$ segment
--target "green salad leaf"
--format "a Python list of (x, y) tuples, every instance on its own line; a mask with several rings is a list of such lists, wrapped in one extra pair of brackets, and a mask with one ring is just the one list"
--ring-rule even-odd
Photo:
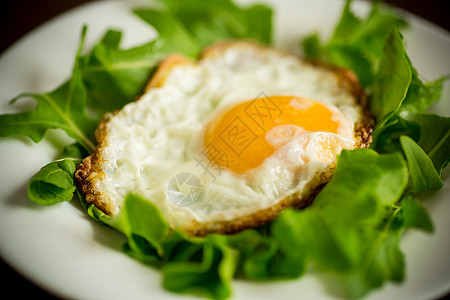
[(441, 116), (435, 114), (420, 112), (412, 112), (403, 111), (391, 114), (388, 121), (380, 124), (375, 130), (374, 135), (374, 140), (371, 147), (380, 152), (384, 152), (403, 151), (400, 142), (400, 137), (404, 136), (408, 136), (414, 140), (423, 150), (432, 162), (439, 175), (441, 174), (442, 170), (448, 163), (450, 159), (448, 150), (450, 147), (450, 118)]
[(298, 259), (298, 250), (302, 251), (305, 259), (312, 261), (318, 269), (339, 274), (346, 284), (348, 296), (359, 297), (388, 280), (397, 281), (403, 279), (403, 256), (398, 247), (401, 229), (397, 219), (398, 211), (402, 208), (394, 206), (400, 198), (407, 183), (408, 177), (406, 165), (401, 155), (397, 153), (379, 155), (374, 151), (365, 149), (350, 151), (343, 151), (339, 158), (336, 170), (332, 179), (307, 209), (299, 211), (291, 210), (286, 212), (274, 222), (272, 230), (281, 247), (287, 246), (284, 250), (288, 256), (292, 255)]
[[(271, 278), (284, 277), (297, 277), (304, 272), (303, 259), (296, 261), (287, 261), (280, 251), (278, 243), (267, 234), (270, 224), (257, 229), (247, 230), (227, 237), (229, 245), (239, 251), (239, 261), (238, 268), (236, 272), (236, 276), (256, 280), (266, 280)], [(296, 265), (294, 269), (290, 266)]]
[(397, 29), (394, 29), (386, 41), (385, 46), (378, 71), (375, 75), (374, 81), (371, 87), (372, 95), (371, 102), (371, 111), (379, 120), (390, 112), (398, 110), (405, 97), (411, 82), (412, 75), (411, 68), (411, 64), (407, 56), (400, 33)]
[(379, 62), (383, 54), (386, 42), (393, 28), (397, 27), (401, 28), (407, 25), (405, 21), (397, 16), (394, 12), (388, 9), (381, 9), (378, 1), (374, 3), (370, 12), (365, 19), (361, 19), (354, 14), (352, 10), (352, 1), (347, 1), (342, 12), (341, 17), (331, 37), (325, 44), (321, 44), (319, 36), (314, 34), (304, 38), (301, 43), (306, 56), (320, 61), (327, 62), (353, 70), (357, 75), (363, 87), (368, 87), (373, 83)]
[(410, 137), (406, 136), (400, 136), (400, 142), (406, 158), (409, 167), (412, 185), (414, 193), (416, 193), (438, 189), (443, 186), (443, 182), (440, 177), (431, 160), (421, 148)]
[(442, 88), (443, 83), (450, 78), (449, 76), (444, 76), (434, 81), (425, 83), (420, 79), (417, 71), (411, 64), (412, 79), (406, 95), (400, 108), (401, 111), (410, 112), (424, 112), (428, 110), (433, 104), (441, 98), (441, 94)]
[(231, 281), (234, 275), (237, 260), (236, 251), (227, 245), (226, 236), (210, 235), (198, 242), (192, 241), (179, 244), (172, 255), (171, 261), (162, 267), (163, 279), (163, 286), (169, 290), (180, 293), (196, 294), (210, 298), (219, 299), (224, 299), (230, 297), (231, 293)]
[[(135, 13), (158, 30), (161, 34), (162, 40), (164, 44), (168, 44), (175, 45), (174, 51), (183, 53), (183, 54), (195, 56), (208, 45), (218, 40), (242, 38), (247, 39), (253, 39), (268, 44), (271, 42), (272, 27), (272, 10), (266, 6), (257, 4), (244, 8), (239, 7), (230, 0), (212, 0), (208, 1), (188, 0), (183, 1), (171, 0), (158, 0), (166, 10), (153, 10), (145, 9), (135, 10)], [(182, 48), (179, 50), (175, 47)]]
[(253, 39), (265, 43), (271, 43), (271, 23), (272, 11), (264, 5), (254, 5), (247, 8), (242, 8), (237, 6), (229, 0), (203, 1), (194, 0), (188, 1), (178, 1), (160, 0), (161, 8), (157, 9), (143, 8), (134, 10), (134, 13), (158, 31), (158, 38), (142, 45), (128, 49), (121, 49), (120, 44), (122, 33), (116, 30), (109, 30), (90, 52), (81, 59), (79, 68), (82, 74), (87, 93), (87, 105), (96, 111), (99, 117), (106, 113), (120, 108), (134, 99), (139, 95), (160, 61), (170, 53), (180, 53), (195, 60), (205, 46), (222, 39), (234, 39), (238, 38)]
[(132, 100), (139, 95), (150, 77), (152, 72), (163, 57), (167, 54), (156, 46), (154, 41), (129, 49), (121, 49), (119, 48), (122, 35), (121, 31), (109, 30), (87, 55), (82, 58), (79, 68), (82, 73), (87, 92), (87, 105), (91, 108), (96, 111), (99, 117), (106, 113), (120, 108)]
[(386, 212), (385, 219), (376, 227), (365, 232), (365, 239), (361, 240), (362, 244), (361, 250), (364, 254), (362, 259), (356, 267), (344, 275), (344, 280), (349, 296), (353, 298), (359, 298), (365, 295), (373, 289), (379, 287), (386, 281), (401, 282), (404, 278), (404, 256), (400, 249), (400, 241), (402, 229), (402, 224), (397, 216), (400, 208), (392, 208)]
[[(129, 248), (139, 254), (141, 248), (135, 242), (132, 236), (137, 235), (145, 239), (160, 256), (164, 256), (162, 243), (165, 239), (170, 228), (157, 208), (153, 205), (149, 205), (147, 200), (135, 195), (129, 195), (126, 200), (119, 218), (113, 219), (108, 223), (113, 227), (120, 230), (122, 232), (129, 238)], [(153, 216), (150, 218), (146, 218), (143, 216)]]
[(231, 294), (231, 280), (234, 276), (237, 263), (237, 250), (228, 246), (227, 237), (219, 235), (209, 235), (204, 238), (190, 237), (178, 231), (172, 231), (158, 209), (148, 200), (136, 195), (131, 194), (126, 197), (121, 214), (117, 218), (112, 218), (106, 215), (92, 205), (90, 210), (96, 220), (103, 222), (123, 233), (128, 239), (124, 249), (127, 253), (140, 261), (161, 269), (163, 278), (163, 287), (174, 292), (195, 294), (209, 298), (220, 299), (228, 298)]
[(402, 212), (401, 210), (403, 221), (403, 225), (405, 229), (410, 228), (418, 228), (431, 233), (434, 229), (431, 219), (426, 209), (421, 205), (419, 200), (411, 196), (406, 196), (401, 200), (402, 206)]
[(73, 144), (65, 147), (60, 157), (62, 158), (48, 164), (39, 170), (30, 180), (27, 187), (28, 195), (29, 199), (34, 202), (41, 205), (49, 205), (65, 201), (69, 201), (73, 199), (76, 188), (74, 175), (76, 167), (87, 154), (83, 147), (78, 144)]
[(84, 43), (84, 39), (86, 32), (86, 28), (83, 28), (80, 45), (76, 57), (71, 80), (61, 86), (52, 92), (41, 94), (22, 94), (12, 100), (11, 104), (23, 97), (31, 97), (35, 99), (38, 104), (35, 110), (16, 114), (0, 115), (0, 136), (21, 135), (29, 136), (35, 142), (39, 142), (43, 137), (45, 133), (48, 129), (62, 129), (79, 143), (87, 150), (91, 153), (95, 148), (95, 142), (94, 133), (97, 122), (86, 114), (86, 91), (82, 80), (82, 74), (78, 67), (81, 51)]
[(75, 172), (76, 164), (73, 160), (67, 159), (50, 163), (44, 167), (30, 179), (28, 186), (28, 195), (29, 199), (38, 204), (43, 205), (49, 205), (64, 201), (70, 201), (73, 197), (76, 188), (74, 181), (73, 175)]

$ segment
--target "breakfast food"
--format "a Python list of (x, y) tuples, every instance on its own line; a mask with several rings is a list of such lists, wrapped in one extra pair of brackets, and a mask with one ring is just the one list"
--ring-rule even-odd
[(96, 132), (98, 143), (96, 150), (79, 165), (75, 175), (87, 200), (109, 216), (119, 215), (125, 196), (129, 193), (135, 193), (144, 197), (156, 205), (172, 228), (178, 228), (189, 234), (202, 235), (209, 233), (231, 233), (260, 225), (272, 220), (288, 206), (302, 207), (310, 203), (319, 190), (332, 176), (337, 155), (344, 149), (367, 147), (371, 139), (372, 122), (366, 108), (365, 95), (356, 78), (350, 71), (305, 61), (293, 54), (246, 41), (232, 41), (215, 44), (207, 48), (196, 64), (177, 54), (169, 55), (160, 65), (140, 97), (116, 112), (105, 115)]
[[(132, 11), (157, 32), (153, 39), (131, 48), (123, 48), (121, 36), (130, 32), (110, 28), (90, 50), (86, 49), (87, 27), (83, 27), (71, 77), (53, 90), (42, 94), (21, 94), (10, 102), (29, 96), (36, 101), (35, 110), (0, 115), (0, 136), (25, 135), (38, 143), (49, 129), (63, 130), (71, 140), (51, 140), (55, 150), (67, 142), (60, 156), (40, 169), (29, 181), (27, 191), (30, 200), (40, 205), (58, 205), (56, 220), (74, 211), (63, 202), (79, 200), (87, 215), (76, 214), (70, 225), (88, 222), (86, 216), (117, 231), (121, 236), (89, 230), (78, 236), (87, 241), (119, 239), (127, 255), (159, 270), (161, 284), (167, 291), (224, 300), (233, 294), (232, 278), (261, 281), (298, 278), (309, 272), (310, 278), (295, 287), (309, 286), (315, 275), (333, 274), (330, 284), (340, 286), (337, 297), (359, 298), (388, 282), (401, 283), (393, 290), (395, 294), (404, 293), (414, 282), (406, 281), (405, 257), (401, 245), (405, 231), (422, 230), (432, 233), (434, 226), (427, 209), (421, 203), (423, 192), (443, 188), (442, 171), (448, 162), (448, 118), (427, 112), (431, 105), (440, 98), (446, 77), (424, 82), (408, 57), (401, 29), (407, 24), (394, 10), (375, 2), (365, 18), (359, 9), (353, 12), (351, 0), (346, 1), (339, 21), (326, 41), (319, 34), (326, 22), (320, 22), (319, 31), (305, 36), (304, 30), (317, 24), (304, 17), (314, 12), (307, 6), (277, 11), (259, 3), (241, 7), (229, 0), (207, 1), (196, 0), (176, 1), (165, 0), (148, 8), (137, 8)], [(98, 260), (89, 247), (83, 268), (99, 270), (99, 280), (115, 261), (115, 256), (104, 266), (105, 259)], [(136, 288), (148, 295), (148, 284), (140, 281), (135, 285), (117, 285), (120, 294), (135, 294)], [(290, 53), (245, 41), (249, 39), (273, 46), (274, 37), (278, 45), (301, 51), (308, 61)], [(78, 247), (63, 250), (63, 261), (80, 255)], [(118, 282), (127, 282), (131, 273), (117, 269), (122, 277)], [(45, 223), (49, 214), (33, 209)], [(71, 228), (57, 227), (57, 238)], [(99, 282), (86, 277), (85, 287)], [(378, 122), (371, 137), (372, 116)], [(278, 293), (279, 283), (272, 283), (269, 287)], [(67, 266), (61, 264), (58, 274), (64, 273)], [(370, 115), (367, 109), (366, 97), (370, 99)], [(319, 289), (312, 294), (328, 296)], [(370, 142), (370, 149), (342, 150), (366, 147)], [(292, 24), (292, 11), (297, 17)], [(280, 17), (274, 24), (272, 16)]]

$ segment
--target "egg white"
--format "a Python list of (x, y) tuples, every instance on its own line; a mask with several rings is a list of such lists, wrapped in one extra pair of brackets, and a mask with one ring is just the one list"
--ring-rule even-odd
[[(127, 105), (110, 119), (107, 124), (101, 165), (104, 175), (102, 179), (95, 181), (95, 189), (109, 197), (115, 208), (113, 216), (119, 213), (126, 195), (131, 192), (141, 195), (156, 205), (172, 227), (183, 227), (192, 222), (206, 222), (231, 220), (274, 205), (286, 196), (303, 189), (315, 174), (324, 170), (333, 162), (321, 160), (317, 154), (317, 143), (324, 139), (332, 139), (337, 142), (331, 149), (333, 157), (344, 149), (351, 149), (354, 145), (352, 137), (320, 132), (307, 133), (284, 142), (264, 163), (244, 176), (238, 175), (224, 168), (220, 168), (210, 163), (205, 153), (203, 142), (206, 124), (225, 110), (244, 101), (272, 95), (291, 95), (310, 98), (324, 103), (338, 110), (346, 119), (340, 121), (353, 133), (355, 123), (362, 119), (362, 111), (352, 94), (340, 86), (336, 74), (325, 68), (318, 68), (291, 55), (270, 51), (256, 51), (252, 48), (232, 47), (219, 54), (207, 57), (199, 61), (198, 65), (181, 65), (173, 68), (162, 87), (150, 89), (137, 101)], [(190, 173), (200, 181), (202, 194), (189, 206), (181, 206), (175, 203), (168, 192), (169, 183), (178, 174)]]

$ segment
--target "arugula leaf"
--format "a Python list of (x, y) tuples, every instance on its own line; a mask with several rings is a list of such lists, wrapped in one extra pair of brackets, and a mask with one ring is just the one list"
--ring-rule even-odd
[(35, 142), (39, 142), (43, 137), (45, 133), (48, 129), (62, 129), (79, 143), (87, 150), (91, 153), (95, 148), (95, 142), (94, 131), (98, 123), (86, 114), (86, 92), (82, 80), (82, 75), (77, 66), (79, 62), (80, 53), (83, 47), (86, 30), (85, 26), (82, 32), (80, 45), (76, 57), (71, 80), (50, 93), (38, 94), (32, 94), (28, 93), (20, 95), (11, 101), (11, 104), (23, 97), (31, 97), (35, 99), (38, 104), (35, 110), (17, 114), (0, 115), (0, 136), (23, 135), (29, 136)]
[(41, 205), (48, 205), (71, 200), (76, 188), (72, 174), (74, 174), (76, 167), (76, 163), (72, 160), (66, 159), (64, 160), (50, 163), (44, 167), (30, 179), (28, 186), (28, 196), (31, 201)]
[[(392, 208), (402, 194), (407, 182), (407, 171), (405, 163), (401, 155), (397, 153), (381, 155), (367, 148), (353, 151), (345, 151), (340, 155), (335, 173), (332, 179), (307, 209), (299, 211), (289, 210), (284, 213), (273, 223), (272, 234), (287, 256), (292, 256), (297, 261), (301, 261), (303, 252), (303, 259), (314, 262), (315, 266), (322, 270), (336, 272), (349, 283), (358, 281), (358, 286), (348, 285), (350, 296), (361, 296), (373, 288), (388, 280), (401, 280), (403, 272), (403, 256), (398, 248), (400, 227), (396, 216), (400, 208)], [(298, 267), (293, 264), (292, 269)]]
[(165, 49), (171, 50), (173, 52), (180, 53), (192, 58), (196, 57), (201, 48), (196, 42), (194, 36), (191, 35), (177, 17), (167, 11), (159, 10), (141, 9), (137, 9), (133, 11), (139, 17), (157, 30), (159, 34), (158, 43)]
[[(157, 208), (146, 200), (138, 196), (130, 194), (127, 197), (125, 201), (119, 218), (106, 222), (111, 226), (118, 229), (128, 237), (129, 237), (129, 246), (134, 251), (139, 252), (140, 248), (134, 243), (133, 235), (137, 235), (143, 238), (150, 243), (151, 247), (155, 249), (160, 257), (164, 256), (162, 245), (161, 245), (167, 236), (169, 231), (169, 226)], [(141, 216), (151, 216), (151, 218), (144, 218)]]
[(80, 163), (82, 158), (86, 156), (87, 154), (83, 148), (77, 144), (66, 146), (61, 156), (62, 158), (48, 164), (42, 168), (30, 179), (27, 189), (29, 199), (34, 202), (41, 205), (49, 205), (65, 201), (69, 201), (73, 198), (76, 187), (74, 180), (74, 174), (76, 169), (76, 165)]
[(83, 77), (87, 92), (87, 105), (95, 110), (100, 118), (104, 113), (119, 109), (126, 104), (139, 95), (159, 62), (167, 53), (156, 46), (157, 42), (150, 42), (140, 46), (125, 50), (119, 49), (122, 33), (114, 30), (109, 30), (100, 41), (95, 45), (90, 53), (81, 59), (80, 67)]
[(190, 0), (186, 1), (160, 0), (164, 9), (155, 10), (153, 9), (137, 9), (133, 12), (157, 30), (160, 35), (157, 45), (166, 51), (180, 53), (192, 58), (196, 58), (205, 47), (219, 40), (242, 38), (249, 39), (254, 39), (263, 43), (270, 43), (272, 30), (272, 11), (264, 5), (254, 5), (247, 8), (241, 8), (237, 6), (232, 2), (228, 0), (216, 0), (208, 1)]
[(402, 210), (401, 212), (403, 220), (403, 228), (418, 228), (424, 230), (428, 232), (433, 232), (433, 225), (431, 220), (426, 209), (421, 205), (418, 199), (410, 196), (406, 196), (401, 200), (402, 206)]
[(264, 5), (259, 4), (255, 4), (245, 9), (245, 16), (241, 17), (241, 21), (243, 22), (247, 21), (246, 25), (247, 29), (246, 37), (244, 36), (243, 38), (249, 38), (260, 42), (266, 44), (270, 45), (272, 41), (272, 30), (273, 32), (272, 23), (272, 19), (273, 13), (272, 9)]
[(388, 37), (394, 27), (403, 27), (407, 25), (405, 21), (395, 15), (392, 11), (388, 10), (380, 9), (379, 3), (374, 3), (368, 16), (364, 19), (358, 18), (351, 10), (352, 0), (346, 1), (341, 17), (329, 41), (322, 46), (316, 33), (303, 39), (301, 43), (304, 53), (307, 57), (345, 67), (354, 71), (357, 75), (363, 87), (367, 87), (372, 84)]
[(216, 299), (225, 299), (231, 296), (231, 291), (230, 282), (234, 275), (237, 261), (236, 251), (228, 246), (226, 240), (226, 236), (209, 235), (199, 243), (193, 243), (179, 247), (172, 261), (168, 263), (162, 268), (163, 276), (163, 286), (169, 290), (180, 293), (188, 293)]
[(400, 142), (408, 164), (411, 179), (414, 193), (433, 190), (441, 188), (443, 185), (443, 181), (442, 181), (431, 160), (421, 148), (410, 138), (406, 136), (400, 136)]
[(434, 166), (440, 175), (442, 173), (442, 169), (447, 166), (450, 160), (450, 152), (447, 150), (450, 149), (450, 117), (445, 117), (434, 114), (424, 113), (402, 113), (401, 117), (409, 121), (414, 122), (420, 126), (420, 137), (417, 142), (420, 147), (424, 150), (427, 155), (432, 161)]
[(88, 94), (88, 105), (94, 108), (100, 117), (106, 112), (121, 108), (125, 104), (136, 97), (142, 90), (157, 65), (167, 54), (175, 52), (180, 53), (195, 59), (205, 46), (221, 39), (242, 38), (252, 38), (269, 44), (271, 36), (271, 10), (261, 5), (254, 5), (248, 8), (240, 8), (230, 1), (206, 1), (191, 0), (182, 2), (176, 1), (161, 1), (164, 9), (135, 9), (134, 13), (158, 31), (159, 37), (155, 40), (140, 46), (130, 49), (119, 49), (121, 33), (114, 30), (108, 31), (98, 44), (93, 49), (90, 54), (82, 58), (81, 68)]
[(225, 236), (211, 235), (204, 238), (189, 237), (178, 231), (170, 231), (167, 223), (159, 211), (151, 202), (136, 195), (131, 194), (126, 197), (120, 216), (113, 218), (106, 215), (92, 205), (90, 210), (95, 219), (99, 220), (125, 234), (128, 240), (124, 250), (135, 258), (145, 263), (162, 268), (163, 276), (163, 286), (169, 290), (179, 293), (192, 293), (211, 298), (222, 299), (229, 297), (231, 293), (230, 282), (235, 272), (237, 261), (237, 254), (235, 250), (229, 247)]
[(314, 34), (303, 39), (302, 44), (306, 56), (315, 59), (320, 60), (352, 69), (358, 76), (363, 86), (368, 88), (371, 95), (371, 110), (377, 119), (378, 124), (373, 134), (374, 138), (374, 144), (378, 144), (377, 138), (384, 129), (391, 126), (398, 121), (396, 117), (397, 111), (409, 113), (414, 112), (423, 112), (431, 106), (440, 96), (443, 82), (448, 78), (443, 77), (431, 82), (425, 83), (419, 79), (418, 73), (412, 65), (405, 51), (402, 38), (398, 29), (407, 25), (405, 21), (395, 15), (392, 11), (380, 9), (378, 2), (374, 4), (370, 13), (365, 19), (358, 18), (351, 10), (352, 1), (348, 0), (344, 8), (341, 17), (332, 36), (326, 44), (321, 45), (318, 35)]
[[(307, 259), (312, 259), (320, 268), (331, 268), (340, 271), (350, 268), (351, 264), (351, 255), (347, 252), (351, 249), (352, 240), (350, 236), (342, 233), (337, 227), (333, 228), (333, 224), (327, 218), (327, 216), (318, 210), (311, 210), (309, 206), (308, 210), (300, 211), (288, 210), (284, 212), (282, 216), (276, 220), (273, 224), (271, 233), (277, 241), (287, 261), (296, 261), (290, 268), (293, 269), (290, 273), (295, 274), (295, 269), (299, 268), (298, 273), (300, 273), (306, 264)], [(344, 240), (351, 241), (346, 247)]]
[(80, 160), (84, 158), (89, 154), (85, 149), (83, 146), (78, 143), (74, 143), (68, 145), (64, 147), (62, 152), (60, 156), (60, 158), (70, 158), (74, 160), (80, 159), (78, 160)]
[(323, 51), (319, 36), (316, 32), (312, 34), (303, 38), (300, 43), (301, 43), (301, 47), (305, 56), (310, 59), (319, 60), (321, 59), (321, 55), (323, 55), (322, 51)]
[(362, 254), (362, 258), (358, 265), (345, 275), (344, 273), (344, 280), (348, 293), (351, 298), (358, 298), (362, 297), (374, 288), (380, 287), (386, 281), (391, 280), (398, 283), (404, 279), (404, 256), (400, 249), (399, 245), (402, 231), (402, 224), (400, 218), (398, 217), (399, 207), (393, 207), (387, 210), (385, 218), (377, 227), (364, 230), (363, 235), (360, 241), (360, 250)]
[[(281, 277), (299, 277), (303, 272), (302, 263), (284, 260), (285, 257), (280, 250), (278, 242), (269, 236), (265, 236), (260, 232), (254, 229), (250, 230), (247, 230), (227, 237), (229, 245), (239, 251), (240, 255), (239, 269), (237, 271), (242, 277), (250, 279), (259, 280)], [(294, 262), (297, 267), (294, 274), (292, 272), (292, 265)]]
[(400, 140), (400, 136), (408, 136), (417, 142), (417, 143), (431, 160), (438, 174), (441, 174), (442, 170), (448, 163), (450, 159), (450, 155), (448, 150), (450, 147), (450, 118), (428, 113), (416, 112), (408, 112), (403, 110), (399, 112), (391, 114), (387, 122), (381, 123), (374, 132), (374, 139), (371, 148), (384, 152), (402, 151)]
[(412, 79), (405, 98), (400, 108), (401, 111), (412, 112), (424, 112), (428, 110), (433, 104), (441, 98), (442, 87), (444, 82), (450, 78), (450, 76), (444, 76), (434, 81), (425, 83), (419, 79), (418, 74), (416, 69), (411, 65), (412, 73)]
[(193, 39), (195, 45), (199, 46), (201, 49), (220, 39), (230, 39), (241, 38), (254, 39), (263, 43), (271, 43), (272, 24), (271, 20), (273, 11), (266, 6), (256, 4), (245, 8), (238, 6), (230, 0), (212, 0), (208, 1), (188, 0), (182, 2), (175, 0), (160, 0), (159, 2), (174, 16), (178, 19), (185, 30)]
[[(340, 21), (336, 26), (330, 42), (330, 44), (336, 43), (335, 44), (343, 43), (343, 41), (350, 39), (351, 36), (359, 31), (358, 28), (360, 28), (363, 22), (358, 18), (355, 15), (351, 10), (352, 1), (346, 1), (345, 5), (341, 14)], [(375, 7), (371, 8), (374, 9)]]
[(394, 29), (386, 42), (386, 45), (381, 59), (380, 66), (372, 86), (371, 112), (379, 119), (383, 117), (389, 113), (398, 109), (406, 95), (412, 79), (411, 64), (405, 50), (400, 32), (398, 30)]

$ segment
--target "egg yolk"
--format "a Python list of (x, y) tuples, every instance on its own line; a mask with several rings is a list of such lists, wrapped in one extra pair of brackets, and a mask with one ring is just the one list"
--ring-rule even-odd
[(333, 112), (325, 105), (319, 102), (306, 98), (290, 96), (271, 96), (247, 101), (234, 106), (212, 122), (207, 126), (204, 138), (205, 153), (214, 164), (240, 174), (257, 167), (281, 145), (285, 143), (284, 140), (310, 132), (328, 132), (337, 134), (340, 123)]

